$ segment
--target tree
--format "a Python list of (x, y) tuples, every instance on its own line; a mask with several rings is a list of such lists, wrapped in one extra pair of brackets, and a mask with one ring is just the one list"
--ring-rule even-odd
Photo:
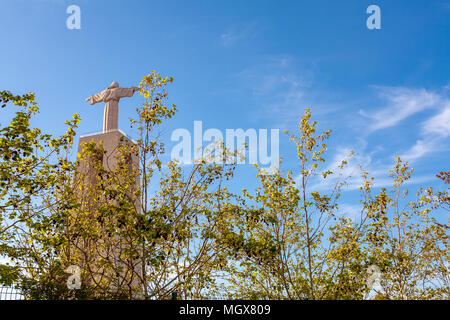
[[(345, 182), (339, 178), (328, 195), (308, 190), (311, 179), (315, 177), (321, 163), (325, 162), (323, 155), (326, 150), (325, 140), (330, 136), (330, 130), (316, 135), (316, 122), (311, 122), (308, 108), (300, 123), (300, 136), (290, 135), (291, 139), (297, 146), (300, 170), (299, 181), (295, 179), (291, 170), (284, 175), (281, 171), (269, 176), (260, 171), (257, 176), (261, 184), (253, 195), (244, 189), (239, 205), (230, 213), (233, 223), (220, 235), (229, 246), (235, 262), (229, 265), (230, 280), (232, 287), (237, 288), (236, 295), (251, 298), (290, 299), (315, 299), (336, 297), (359, 298), (361, 294), (359, 287), (364, 278), (361, 274), (363, 256), (357, 242), (361, 235), (360, 226), (353, 226), (348, 219), (336, 217), (341, 189)], [(325, 231), (328, 226), (333, 233), (328, 242), (324, 243)], [(320, 174), (325, 180), (334, 173), (327, 170)], [(339, 166), (340, 170), (347, 164), (345, 159)]]
[[(63, 245), (63, 265), (80, 265), (84, 287), (91, 287), (95, 298), (149, 298), (163, 299), (169, 297), (172, 292), (177, 292), (180, 298), (199, 298), (205, 295), (205, 290), (214, 291), (218, 261), (224, 258), (219, 244), (214, 237), (217, 226), (221, 221), (221, 207), (228, 199), (228, 192), (224, 184), (232, 177), (234, 168), (232, 164), (213, 164), (205, 159), (193, 165), (191, 171), (184, 175), (178, 163), (170, 162), (164, 167), (159, 158), (165, 149), (158, 139), (157, 126), (173, 116), (176, 108), (173, 104), (171, 108), (166, 106), (167, 94), (164, 87), (174, 79), (164, 78), (154, 71), (143, 78), (139, 86), (141, 94), (145, 99), (141, 107), (137, 108), (137, 119), (130, 119), (131, 125), (138, 129), (140, 137), (135, 143), (123, 143), (119, 146), (114, 168), (106, 168), (102, 159), (104, 151), (101, 145), (91, 142), (84, 145), (76, 164), (79, 169), (76, 174), (66, 178), (63, 186), (57, 190), (57, 198), (64, 200), (65, 208), (54, 208), (53, 219), (60, 222), (57, 229)], [(151, 188), (155, 173), (162, 173), (158, 189), (152, 193)], [(133, 155), (138, 159), (138, 166), (131, 165)]]
[(407, 201), (408, 191), (406, 184), (411, 175), (413, 170), (408, 167), (408, 163), (402, 162), (398, 156), (390, 175), (393, 179), (393, 187), (389, 190), (382, 188), (376, 196), (370, 196), (372, 182), (366, 179), (364, 191), (365, 198), (363, 203), (368, 217), (364, 243), (367, 249), (369, 259), (371, 263), (378, 266), (382, 272), (381, 279), (382, 290), (377, 294), (377, 298), (386, 299), (443, 299), (448, 298), (449, 291), (448, 258), (448, 237), (446, 233), (448, 226), (440, 224), (432, 214), (434, 209), (433, 199), (430, 195), (431, 189), (420, 189), (417, 194), (417, 199), (413, 201)]
[(72, 121), (65, 121), (68, 127), (67, 132), (57, 139), (49, 134), (44, 133), (39, 129), (30, 127), (30, 119), (37, 114), (39, 109), (34, 94), (14, 95), (8, 91), (0, 91), (0, 101), (3, 109), (12, 103), (18, 109), (8, 126), (2, 127), (0, 131), (0, 255), (8, 259), (9, 263), (0, 265), (0, 279), (1, 283), (8, 285), (21, 279), (24, 283), (31, 279), (44, 278), (54, 262), (55, 256), (47, 242), (41, 242), (39, 237), (40, 225), (35, 225), (36, 221), (42, 221), (43, 213), (50, 207), (58, 205), (57, 201), (50, 200), (46, 201), (61, 181), (61, 176), (72, 169), (68, 156), (73, 140), (77, 126), (80, 120), (76, 113)]
[[(159, 127), (176, 113), (176, 105), (168, 106), (166, 86), (174, 80), (152, 72), (143, 78), (139, 86), (144, 101), (136, 110), (136, 119), (130, 119), (130, 125), (139, 131), (139, 139), (135, 142), (122, 138), (118, 146), (113, 167), (105, 164), (105, 151), (101, 143), (93, 141), (84, 144), (74, 163), (69, 157), (79, 117), (74, 115), (65, 134), (57, 139), (30, 126), (30, 119), (39, 111), (33, 94), (17, 96), (2, 90), (0, 103), (5, 107), (11, 102), (19, 108), (9, 125), (0, 129), (0, 254), (11, 262), (0, 266), (1, 284), (16, 284), (29, 299), (166, 299), (176, 292), (180, 298), (204, 298), (220, 294), (229, 298), (312, 299), (364, 299), (371, 293), (370, 272), (379, 270), (381, 289), (377, 288), (376, 299), (448, 299), (449, 288), (448, 267), (448, 225), (441, 223), (438, 214), (448, 209), (448, 195), (446, 191), (435, 192), (432, 188), (420, 189), (412, 201), (406, 187), (413, 170), (398, 158), (390, 174), (393, 183), (391, 188), (374, 188), (374, 178), (361, 168), (360, 216), (353, 219), (341, 215), (341, 195), (347, 182), (343, 172), (351, 153), (333, 172), (325, 167), (326, 142), (331, 132), (316, 133), (316, 124), (307, 108), (299, 124), (299, 136), (288, 134), (297, 147), (298, 167), (295, 171), (278, 171), (269, 176), (256, 165), (259, 186), (252, 192), (244, 189), (241, 194), (233, 194), (229, 187), (234, 178), (235, 162), (228, 160), (238, 154), (225, 149), (222, 143), (190, 166), (183, 167), (175, 161), (162, 164), (161, 157), (165, 152)], [(65, 269), (70, 266), (80, 266), (82, 285), (80, 290), (68, 289)], [(329, 192), (319, 192), (311, 187), (316, 180), (332, 181)], [(448, 171), (437, 175), (448, 184)]]
[[(437, 203), (434, 205), (437, 207), (441, 207), (448, 211), (450, 211), (450, 198), (447, 191), (442, 191), (437, 193)], [(445, 184), (450, 184), (450, 171), (444, 172), (446, 171), (442, 171), (436, 176), (440, 179), (443, 180)]]
[[(261, 184), (252, 195), (244, 189), (238, 205), (229, 208), (229, 217), (233, 222), (222, 229), (218, 236), (229, 248), (228, 280), (235, 297), (282, 299), (361, 299), (367, 297), (371, 289), (368, 283), (369, 271), (375, 268), (380, 269), (382, 289), (376, 298), (399, 299), (441, 299), (448, 295), (448, 272), (446, 266), (448, 258), (448, 239), (445, 232), (447, 227), (438, 223), (432, 215), (432, 198), (427, 191), (420, 190), (417, 200), (408, 202), (406, 198), (408, 192), (404, 185), (410, 177), (412, 171), (398, 157), (391, 174), (393, 185), (391, 190), (383, 188), (373, 196), (374, 179), (369, 177), (367, 172), (362, 171), (363, 184), (360, 189), (361, 195), (361, 215), (354, 221), (339, 214), (339, 202), (341, 191), (346, 182), (340, 172), (323, 171), (320, 175), (325, 180), (334, 175), (339, 177), (329, 193), (323, 194), (309, 188), (312, 179), (317, 176), (320, 164), (325, 162), (324, 155), (326, 148), (324, 141), (329, 137), (330, 131), (316, 135), (315, 122), (311, 122), (308, 108), (299, 125), (300, 136), (291, 135), (291, 139), (296, 143), (299, 162), (298, 179), (294, 178), (291, 171), (285, 174), (279, 172), (271, 176), (259, 172), (257, 176)], [(347, 163), (345, 158), (337, 168), (342, 170)]]

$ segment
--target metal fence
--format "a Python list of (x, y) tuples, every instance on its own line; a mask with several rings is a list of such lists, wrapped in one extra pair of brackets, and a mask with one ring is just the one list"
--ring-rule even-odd
[[(25, 300), (25, 297), (20, 290), (14, 287), (0, 286), (0, 301), (3, 300)], [(228, 300), (227, 296), (225, 295), (219, 295), (221, 294), (213, 296), (205, 297), (201, 300)], [(176, 300), (180, 299), (175, 293), (172, 293), (168, 299), (175, 300)], [(184, 298), (186, 299), (181, 299), (182, 300), (192, 300), (192, 298)], [(137, 299), (142, 299), (142, 297), (137, 297)]]
[(21, 291), (13, 287), (0, 286), (0, 300), (25, 300), (25, 296), (21, 293)]
[[(205, 295), (200, 298), (195, 298), (187, 296), (181, 296), (176, 292), (172, 292), (164, 299), (171, 300), (199, 300), (197, 299), (204, 300), (233, 300), (238, 298), (232, 297), (224, 292), (217, 292), (213, 294), (209, 295)], [(18, 288), (16, 283), (9, 286), (0, 285), (0, 300), (26, 300), (26, 298), (22, 291)], [(140, 300), (145, 299), (143, 296), (138, 294), (134, 299)], [(152, 300), (155, 298), (149, 298)]]

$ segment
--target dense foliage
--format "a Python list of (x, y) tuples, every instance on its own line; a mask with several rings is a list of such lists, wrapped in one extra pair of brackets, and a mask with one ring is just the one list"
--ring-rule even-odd
[[(288, 172), (278, 171), (270, 176), (256, 166), (257, 189), (250, 191), (245, 189), (238, 195), (229, 190), (234, 180), (235, 163), (228, 161), (216, 165), (205, 158), (193, 164), (188, 171), (176, 162), (162, 163), (160, 157), (165, 152), (158, 127), (176, 114), (176, 105), (168, 105), (167, 87), (174, 79), (152, 72), (143, 78), (139, 87), (144, 101), (129, 124), (140, 132), (139, 139), (133, 144), (123, 138), (115, 155), (115, 167), (105, 166), (103, 145), (92, 141), (83, 145), (75, 162), (70, 161), (73, 139), (80, 119), (77, 114), (67, 124), (67, 132), (56, 138), (29, 124), (39, 110), (33, 94), (17, 95), (2, 90), (0, 100), (3, 108), (18, 108), (9, 124), (0, 126), (0, 254), (4, 259), (0, 266), (0, 284), (19, 287), (28, 299), (167, 299), (175, 291), (180, 298), (204, 298), (221, 294), (230, 298), (259, 299), (362, 299), (370, 297), (380, 299), (449, 299), (448, 248), (448, 224), (441, 224), (435, 215), (448, 213), (449, 198), (446, 190), (420, 189), (415, 197), (409, 197), (406, 185), (413, 171), (399, 157), (391, 170), (392, 188), (375, 188), (369, 173), (361, 170), (363, 181), (360, 191), (360, 216), (353, 219), (340, 214), (341, 195), (347, 179), (341, 174), (349, 159), (343, 159), (336, 172), (325, 169), (327, 141), (332, 131), (317, 133), (308, 108), (300, 119), (298, 136), (287, 132), (297, 149), (298, 167)], [(81, 289), (69, 289), (66, 284), (69, 274), (65, 271), (71, 264), (81, 268)], [(336, 181), (327, 193), (311, 189), (312, 179)], [(450, 184), (449, 172), (442, 171), (437, 177)], [(222, 147), (224, 158), (237, 155)], [(157, 190), (150, 188), (160, 174)], [(379, 286), (373, 287), (375, 269)]]

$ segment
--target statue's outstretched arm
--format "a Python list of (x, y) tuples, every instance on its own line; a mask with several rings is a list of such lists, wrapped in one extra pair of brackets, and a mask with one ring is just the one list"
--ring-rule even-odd
[(114, 93), (118, 95), (117, 96), (121, 98), (124, 97), (129, 97), (133, 96), (134, 92), (141, 90), (137, 87), (131, 87), (129, 88), (120, 88), (116, 89)]
[(103, 95), (103, 91), (102, 93), (96, 94), (89, 97), (84, 101), (89, 102), (90, 102), (91, 105), (95, 104), (99, 102), (103, 101), (104, 93)]

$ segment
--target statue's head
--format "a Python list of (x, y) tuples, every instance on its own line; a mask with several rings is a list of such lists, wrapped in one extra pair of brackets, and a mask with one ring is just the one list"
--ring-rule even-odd
[(118, 88), (119, 86), (118, 82), (115, 81), (113, 82), (112, 83), (108, 88), (109, 89)]

